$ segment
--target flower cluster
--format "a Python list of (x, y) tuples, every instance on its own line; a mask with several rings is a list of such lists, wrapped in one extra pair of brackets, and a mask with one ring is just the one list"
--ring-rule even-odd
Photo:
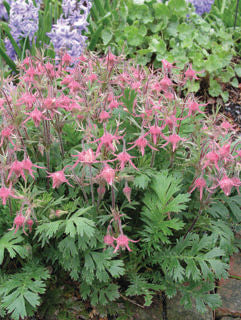
[[(0, 98), (0, 109), (2, 120), (0, 131), (0, 143), (5, 161), (0, 167), (2, 181), (0, 195), (3, 205), (11, 198), (19, 198), (18, 183), (27, 184), (37, 180), (37, 171), (44, 175), (48, 186), (54, 189), (63, 188), (75, 188), (79, 197), (95, 206), (100, 206), (102, 201), (110, 196), (111, 216), (107, 234), (104, 240), (106, 244), (113, 246), (115, 252), (122, 248), (130, 249), (129, 244), (130, 240), (123, 232), (117, 197), (131, 201), (134, 177), (140, 174), (142, 161), (150, 160), (149, 167), (158, 171), (162, 170), (163, 158), (170, 159), (169, 166), (174, 166), (176, 162), (190, 164), (192, 175), (189, 192), (199, 191), (201, 203), (216, 191), (230, 195), (234, 186), (238, 191), (241, 184), (239, 176), (241, 152), (237, 143), (233, 143), (233, 126), (223, 118), (206, 121), (204, 107), (190, 92), (184, 99), (176, 90), (175, 85), (184, 90), (187, 82), (197, 80), (197, 74), (190, 64), (182, 71), (167, 61), (162, 60), (162, 68), (154, 72), (124, 61), (122, 57), (116, 57), (110, 51), (107, 56), (100, 58), (92, 54), (81, 55), (74, 67), (69, 69), (70, 56), (66, 53), (58, 65), (28, 57), (20, 65), (21, 72), (20, 80), (15, 87), (5, 83), (6, 92)], [(76, 143), (76, 148), (67, 148), (68, 144), (62, 131), (65, 125), (79, 133), (79, 139)], [(59, 146), (60, 157), (65, 160), (57, 164), (51, 161), (52, 154), (56, 154), (56, 144)], [(37, 155), (45, 166), (32, 162)], [(24, 197), (22, 201), (32, 207), (30, 201)], [(28, 144), (32, 136), (34, 137), (32, 144)], [(23, 220), (20, 215), (19, 224)]]
[[(34, 5), (32, 0), (27, 1), (17, 0), (11, 3), (11, 6), (9, 20), (9, 26), (11, 30), (11, 33), (15, 41), (19, 44), (20, 40), (28, 37), (31, 43), (34, 37), (34, 36), (38, 29), (38, 18), (40, 3), (40, 1), (37, 1), (37, 6)], [(5, 39), (5, 44), (6, 50), (8, 55), (14, 60), (16, 56), (14, 48), (13, 48), (9, 39)]]
[(51, 32), (47, 33), (52, 42), (54, 46), (55, 51), (58, 55), (62, 51), (67, 51), (72, 57), (76, 57), (80, 56), (84, 48), (87, 37), (82, 35), (82, 31), (87, 29), (87, 19), (91, 6), (91, 2), (86, 1), (82, 0), (79, 2), (76, 0), (63, 0), (62, 6), (63, 14), (60, 19), (57, 20), (57, 23), (52, 26)]
[(202, 14), (207, 13), (211, 10), (211, 8), (214, 2), (214, 0), (187, 0), (187, 1), (192, 3), (195, 8), (196, 13), (200, 15), (204, 15)]

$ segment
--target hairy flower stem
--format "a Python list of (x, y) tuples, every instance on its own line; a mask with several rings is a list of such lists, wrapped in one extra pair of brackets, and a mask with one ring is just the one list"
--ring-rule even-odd
[(115, 207), (115, 193), (114, 188), (115, 187), (111, 186), (111, 190), (112, 202), (112, 209), (116, 208)]
[(152, 150), (152, 154), (150, 167), (152, 168), (154, 165), (156, 153), (156, 151)]
[[(47, 169), (49, 173), (51, 171), (50, 166), (50, 138), (48, 125), (47, 121), (45, 121), (43, 122), (44, 134), (45, 146), (46, 150), (45, 153), (46, 155)], [(50, 177), (47, 177), (47, 190), (51, 189), (50, 188)]]
[(59, 141), (60, 147), (60, 151), (62, 159), (64, 159), (64, 148), (62, 136), (61, 132), (58, 130), (57, 130)]
[(184, 234), (184, 239), (186, 238), (188, 234), (192, 231), (194, 227), (197, 222), (203, 211), (203, 207), (204, 208), (208, 205), (210, 197), (211, 197), (211, 193), (209, 193), (207, 197), (206, 201), (201, 201), (200, 204), (200, 208), (198, 214), (194, 220), (192, 224), (189, 228), (185, 235)]
[(12, 202), (10, 198), (8, 200), (9, 208), (10, 216), (14, 215), (13, 214), (12, 206)]
[(94, 194), (93, 183), (92, 168), (93, 167), (89, 166), (90, 170), (90, 184), (91, 190), (92, 204), (94, 207), (95, 203)]

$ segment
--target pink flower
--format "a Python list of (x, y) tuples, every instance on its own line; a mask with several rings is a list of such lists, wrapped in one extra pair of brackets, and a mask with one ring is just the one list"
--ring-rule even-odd
[(28, 171), (28, 174), (34, 179), (33, 171), (34, 172), (36, 171), (32, 170), (32, 167), (43, 169), (45, 169), (45, 167), (41, 167), (33, 164), (31, 160), (28, 158), (27, 158), (23, 160), (22, 163), (22, 168), (27, 171)]
[(114, 248), (115, 247), (114, 244), (114, 239), (115, 241), (114, 237), (109, 234), (106, 234), (104, 237), (104, 243), (107, 245), (109, 245), (113, 247)]
[(162, 59), (164, 60), (160, 60), (162, 61), (163, 68), (165, 72), (171, 72), (172, 69), (177, 67), (172, 66), (174, 65), (168, 62), (169, 61)]
[(187, 105), (186, 106), (189, 111), (188, 112), (188, 116), (195, 114), (197, 112), (204, 114), (206, 114), (198, 108), (201, 106), (204, 106), (208, 104), (199, 104), (195, 101), (191, 99), (190, 98), (187, 102)]
[(241, 186), (241, 182), (239, 178), (237, 177), (233, 177), (232, 179), (231, 177), (234, 186), (236, 187), (238, 194), (240, 194), (239, 187)]
[(130, 150), (137, 146), (140, 150), (143, 157), (145, 152), (145, 147), (148, 146), (153, 150), (157, 151), (159, 150), (151, 146), (145, 138), (145, 135), (141, 136), (136, 140), (133, 142), (128, 144), (133, 144), (133, 146), (127, 150)]
[(15, 160), (12, 164), (10, 169), (9, 174), (7, 178), (7, 182), (9, 180), (13, 173), (15, 173), (15, 174), (18, 179), (21, 175), (23, 178), (25, 182), (26, 180), (25, 176), (24, 174), (22, 162), (21, 162), (17, 160)]
[(107, 111), (103, 110), (102, 110), (99, 116), (100, 123), (101, 122), (108, 120), (110, 117), (110, 115)]
[(233, 179), (230, 178), (225, 174), (223, 178), (220, 180), (218, 180), (220, 188), (222, 189), (226, 196), (229, 196), (231, 192), (232, 187), (235, 185)]
[(136, 158), (132, 156), (131, 156), (125, 151), (122, 152), (116, 155), (118, 160), (120, 161), (120, 170), (123, 170), (125, 166), (125, 164), (129, 162), (129, 163), (134, 169), (138, 170), (134, 164), (131, 160), (131, 158)]
[(122, 233), (122, 234), (119, 235), (117, 239), (115, 239), (117, 243), (117, 245), (114, 251), (115, 254), (120, 248), (126, 249), (125, 248), (129, 251), (132, 251), (129, 246), (129, 242), (131, 242), (135, 243), (139, 241), (139, 240), (134, 241), (134, 240), (129, 239), (127, 236)]
[(11, 136), (12, 135), (14, 131), (12, 126), (7, 126), (9, 127), (5, 127), (1, 132), (1, 139), (0, 146), (2, 146), (4, 142), (5, 139), (11, 142), (11, 143), (14, 147), (14, 142), (12, 141)]
[(158, 144), (157, 143), (158, 137), (159, 139), (161, 132), (162, 134), (162, 128), (156, 125), (152, 125), (154, 126), (150, 126), (150, 129), (148, 133), (150, 133), (151, 134), (154, 145)]
[(171, 80), (165, 75), (164, 77), (160, 82), (161, 90), (164, 90), (162, 91), (167, 92), (169, 88), (173, 86), (173, 84)]
[(76, 155), (72, 155), (73, 157), (77, 157), (78, 158), (76, 162), (72, 168), (75, 168), (80, 162), (86, 164), (90, 165), (94, 163), (98, 163), (100, 161), (96, 161), (97, 154), (96, 156), (92, 149), (89, 148), (88, 150), (84, 150)]
[(58, 188), (61, 184), (66, 182), (69, 186), (73, 187), (68, 181), (65, 176), (64, 172), (64, 168), (63, 170), (52, 173), (49, 174), (48, 177), (51, 177), (53, 181), (53, 188)]
[(99, 175), (99, 177), (103, 178), (109, 185), (112, 185), (114, 181), (115, 175), (115, 170), (111, 168), (107, 163)]
[(184, 76), (185, 74), (185, 79), (193, 80), (196, 79), (194, 80), (199, 80), (199, 78), (195, 75), (198, 73), (202, 73), (203, 71), (196, 72), (196, 71), (192, 69), (192, 64), (189, 64), (189, 66), (187, 70), (185, 71)]
[(167, 137), (164, 136), (165, 140), (167, 140), (167, 142), (163, 145), (161, 146), (163, 147), (170, 143), (172, 144), (172, 151), (174, 152), (176, 149), (177, 145), (179, 141), (186, 141), (186, 139), (182, 138), (178, 135), (177, 134), (173, 134)]
[(226, 161), (233, 160), (233, 157), (230, 152), (231, 144), (229, 143), (230, 144), (226, 144), (219, 148), (220, 159), (223, 159), (226, 164), (228, 162)]
[(72, 61), (72, 60), (71, 56), (67, 53), (65, 53), (62, 58), (62, 63), (67, 65), (68, 66)]
[(33, 223), (34, 223), (32, 219), (28, 219), (26, 222), (26, 223), (28, 226), (30, 234), (32, 231), (32, 227)]
[(24, 114), (29, 115), (29, 117), (28, 117), (22, 122), (25, 123), (30, 120), (32, 119), (34, 121), (35, 127), (38, 127), (42, 119), (46, 120), (50, 120), (51, 119), (47, 119), (43, 114), (43, 113), (36, 108), (32, 111), (33, 112), (27, 113)]
[(213, 151), (206, 153), (206, 159), (207, 159), (204, 164), (203, 169), (204, 169), (209, 166), (211, 165), (215, 165), (216, 169), (219, 171), (218, 163), (219, 159), (219, 155), (215, 152)]
[(194, 183), (194, 186), (189, 193), (192, 193), (196, 188), (200, 190), (200, 200), (202, 199), (203, 191), (204, 187), (206, 187), (206, 182), (204, 178), (200, 177), (201, 178), (197, 178)]
[(17, 215), (14, 220), (13, 224), (13, 228), (16, 227), (15, 232), (13, 233), (17, 234), (16, 233), (20, 227), (23, 227), (23, 230), (25, 234), (24, 227), (25, 218), (21, 213)]
[(99, 153), (103, 145), (105, 146), (107, 150), (110, 150), (115, 151), (115, 145), (114, 147), (113, 143), (116, 139), (119, 144), (118, 140), (121, 138), (121, 137), (110, 134), (112, 133), (106, 132), (105, 132), (103, 136), (100, 138), (90, 143), (96, 143), (94, 142), (100, 141), (100, 143), (97, 148), (97, 151), (95, 152)]
[(129, 202), (131, 202), (131, 189), (127, 184), (126, 182), (126, 186), (123, 188), (123, 192)]
[(6, 201), (9, 197), (13, 197), (14, 198), (19, 199), (20, 197), (15, 196), (12, 190), (11, 189), (11, 185), (9, 188), (3, 187), (0, 188), (0, 197), (2, 200), (2, 204), (5, 205), (6, 205)]

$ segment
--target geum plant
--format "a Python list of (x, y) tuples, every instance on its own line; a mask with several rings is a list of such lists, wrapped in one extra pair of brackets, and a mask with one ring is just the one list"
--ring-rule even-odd
[(182, 303), (191, 308), (194, 297), (198, 311), (204, 312), (207, 305), (214, 310), (222, 302), (214, 292), (216, 280), (227, 277), (229, 257), (236, 249), (232, 225), (240, 221), (239, 195), (240, 179), (240, 144), (232, 124), (220, 116), (206, 116), (204, 106), (191, 93), (182, 98), (181, 93), (187, 81), (195, 81), (196, 73), (190, 66), (182, 70), (163, 59), (161, 69), (156, 70), (143, 68), (109, 52), (107, 56), (101, 57), (87, 53), (74, 60), (67, 54), (62, 55), (57, 65), (45, 58), (27, 57), (19, 67), (20, 73), (15, 82), (7, 78), (0, 92), (1, 122), (1, 180), (0, 197), (2, 201), (0, 262), (2, 266), (0, 288), (1, 313), (8, 313), (13, 320), (32, 315), (41, 302), (40, 297), (49, 285), (48, 277), (53, 284), (56, 278), (62, 283), (70, 277), (84, 299), (88, 299), (96, 311), (116, 314), (115, 301), (124, 301), (121, 297), (142, 296), (144, 305), (150, 305), (154, 294), (162, 291), (170, 297), (181, 291)]

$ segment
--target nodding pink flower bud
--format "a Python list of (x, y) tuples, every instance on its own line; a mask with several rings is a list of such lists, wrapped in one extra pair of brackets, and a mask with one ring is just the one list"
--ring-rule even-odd
[(27, 113), (24, 114), (28, 115), (30, 116), (26, 118), (23, 122), (23, 124), (32, 119), (35, 125), (35, 127), (38, 127), (42, 119), (46, 120), (50, 120), (51, 119), (47, 119), (43, 114), (43, 113), (36, 108), (32, 111), (33, 112)]
[(239, 195), (240, 193), (239, 188), (241, 185), (241, 181), (238, 177), (234, 177), (232, 178), (231, 178), (233, 182), (233, 184), (236, 188)]
[(106, 189), (104, 185), (101, 186), (101, 185), (97, 188), (97, 192), (101, 198), (104, 196)]
[(114, 251), (115, 254), (119, 249), (119, 248), (123, 248), (123, 249), (127, 248), (128, 251), (132, 251), (129, 246), (129, 242), (131, 242), (135, 243), (139, 241), (139, 240), (134, 241), (134, 240), (129, 239), (126, 235), (122, 234), (120, 234), (117, 239), (115, 239), (117, 243), (117, 245)]
[(127, 150), (130, 150), (137, 146), (141, 152), (141, 153), (143, 157), (145, 152), (145, 148), (147, 145), (153, 150), (157, 151), (159, 150), (151, 146), (145, 138), (145, 135), (141, 136), (138, 139), (131, 143), (129, 143), (134, 145)]
[(115, 241), (114, 236), (113, 238), (110, 234), (106, 234), (104, 237), (104, 243), (107, 245), (109, 245), (113, 247), (114, 248), (115, 247), (114, 244), (114, 239)]
[(166, 60), (162, 59), (164, 60), (161, 60), (163, 67), (164, 71), (167, 72), (171, 72), (172, 69), (177, 67), (174, 67), (172, 63), (170, 63)]
[(103, 112), (102, 110), (99, 116), (100, 123), (101, 122), (105, 121), (109, 119), (110, 119), (110, 115), (107, 111), (103, 110)]
[(151, 134), (154, 145), (156, 145), (157, 141), (160, 136), (160, 135), (162, 132), (162, 128), (156, 125), (152, 125), (154, 126), (150, 126), (150, 128), (149, 133)]
[(227, 130), (233, 130), (233, 126), (227, 121), (224, 121), (220, 126), (223, 130), (224, 128), (225, 133), (229, 131)]
[(0, 197), (2, 200), (2, 204), (5, 205), (6, 205), (6, 201), (9, 197), (13, 197), (14, 198), (19, 199), (19, 197), (15, 196), (12, 190), (11, 189), (11, 185), (9, 188), (3, 187), (0, 188)]
[(200, 190), (200, 200), (202, 199), (203, 191), (204, 187), (206, 187), (206, 182), (204, 178), (200, 177), (201, 178), (197, 178), (194, 183), (194, 186), (189, 193), (192, 193), (196, 188)]
[(204, 114), (206, 114), (202, 111), (201, 111), (199, 107), (201, 106), (205, 106), (207, 104), (199, 104), (194, 100), (190, 99), (187, 101), (187, 105), (186, 106), (189, 111), (188, 112), (188, 116), (195, 114), (197, 112)]
[(131, 156), (125, 151), (122, 152), (118, 154), (117, 153), (117, 158), (120, 163), (120, 170), (123, 170), (125, 166), (125, 164), (129, 162), (129, 163), (134, 169), (138, 170), (136, 166), (134, 164), (131, 159), (136, 157)]
[(41, 167), (33, 164), (31, 160), (28, 158), (27, 158), (23, 160), (22, 163), (22, 168), (27, 171), (28, 171), (29, 175), (31, 175), (31, 176), (34, 180), (34, 177), (33, 172), (34, 172), (36, 171), (32, 170), (32, 167), (43, 169), (46, 169), (43, 167)]
[(115, 175), (115, 170), (111, 168), (107, 163), (104, 168), (102, 170), (99, 176), (103, 178), (108, 184), (112, 185), (114, 181)]
[(14, 132), (13, 127), (9, 126), (7, 127), (5, 127), (1, 132), (1, 139), (0, 146), (2, 146), (4, 142), (5, 139), (11, 142), (11, 143), (14, 147), (14, 144), (11, 138), (11, 136), (13, 133)]
[(88, 78), (88, 79), (91, 83), (97, 80), (98, 78), (96, 74), (93, 73), (89, 75)]
[(213, 151), (211, 151), (206, 154), (206, 159), (207, 159), (204, 164), (203, 169), (204, 169), (209, 166), (211, 165), (215, 165), (216, 169), (219, 171), (218, 163), (219, 159), (219, 155), (215, 152)]
[(165, 75), (164, 77), (160, 82), (161, 90), (165, 91), (163, 92), (168, 92), (168, 89), (173, 86), (173, 84), (171, 80)]
[(29, 232), (31, 233), (32, 231), (32, 227), (33, 223), (34, 223), (32, 219), (28, 219), (26, 223), (27, 224), (29, 228)]
[(14, 220), (13, 224), (16, 228), (14, 233), (16, 233), (17, 232), (19, 228), (24, 226), (25, 218), (21, 213), (17, 215)]
[(194, 79), (198, 80), (199, 79), (196, 75), (197, 73), (201, 73), (200, 72), (196, 72), (196, 71), (192, 69), (192, 64), (190, 64), (188, 68), (184, 74), (185, 75), (185, 79), (194, 80)]
[(226, 196), (229, 196), (231, 192), (232, 187), (234, 186), (234, 182), (233, 179), (230, 178), (225, 174), (223, 178), (220, 181), (218, 180), (220, 188), (222, 189)]
[(161, 146), (163, 147), (170, 143), (172, 144), (172, 151), (174, 152), (176, 149), (177, 145), (179, 141), (186, 141), (186, 139), (182, 138), (178, 135), (177, 134), (173, 134), (167, 137), (164, 138), (168, 141), (163, 145)]
[(123, 188), (123, 192), (129, 202), (131, 202), (131, 188), (126, 184), (127, 185)]
[(67, 53), (65, 53), (62, 58), (62, 63), (68, 66), (72, 61), (72, 60), (71, 56)]
[(8, 177), (7, 176), (7, 181), (9, 180), (13, 173), (15, 173), (15, 174), (18, 179), (21, 175), (23, 178), (25, 182), (26, 180), (23, 169), (22, 162), (21, 162), (17, 160), (15, 160), (12, 164), (10, 169)]
[(61, 184), (66, 182), (69, 186), (73, 187), (68, 181), (65, 176), (64, 172), (64, 168), (63, 170), (52, 173), (49, 174), (48, 177), (51, 177), (53, 181), (53, 189), (56, 188), (58, 188)]

